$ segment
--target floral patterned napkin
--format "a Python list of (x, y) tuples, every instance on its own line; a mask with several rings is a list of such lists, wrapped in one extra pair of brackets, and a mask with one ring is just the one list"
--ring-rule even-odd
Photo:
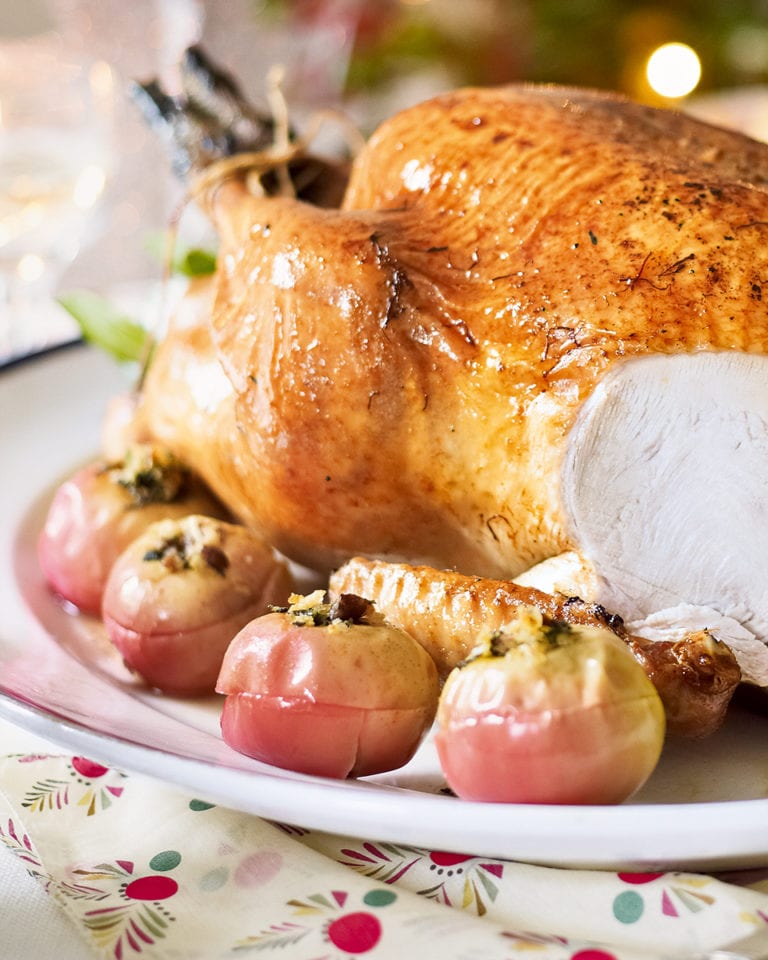
[(546, 868), (468, 855), (323, 834), (274, 823), (206, 803), (152, 779), (109, 768), (90, 758), (30, 753), (0, 758), (0, 838), (72, 919), (97, 958), (149, 960), (204, 960), (265, 955), (290, 960), (345, 960), (354, 957), (394, 960), (421, 955), (450, 960), (534, 960), (631, 960), (685, 956), (721, 945), (768, 923), (768, 872), (726, 878), (680, 873), (631, 874)]

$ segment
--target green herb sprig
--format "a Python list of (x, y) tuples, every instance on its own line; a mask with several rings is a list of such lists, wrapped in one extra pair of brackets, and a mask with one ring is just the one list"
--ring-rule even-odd
[[(215, 252), (198, 247), (181, 248), (174, 244), (168, 265), (169, 271), (172, 275), (180, 275), (192, 278), (207, 276), (215, 272), (217, 259)], [(145, 247), (148, 253), (160, 262), (165, 264), (169, 258), (169, 239), (167, 233), (157, 232), (148, 235), (145, 241)]]
[(149, 333), (143, 326), (119, 310), (106, 298), (92, 291), (77, 289), (59, 296), (58, 302), (77, 322), (84, 340), (103, 349), (121, 363), (144, 362), (149, 342)]

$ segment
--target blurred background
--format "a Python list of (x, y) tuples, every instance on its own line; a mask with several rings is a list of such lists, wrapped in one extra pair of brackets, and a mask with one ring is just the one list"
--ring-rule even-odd
[(176, 67), (185, 47), (198, 42), (234, 76), (255, 102), (264, 105), (267, 73), (277, 63), (285, 69), (284, 91), (294, 115), (300, 119), (325, 106), (343, 109), (365, 135), (389, 113), (440, 91), (461, 85), (537, 81), (617, 90), (644, 102), (682, 108), (768, 140), (768, 0), (693, 0), (659, 3), (636, 0), (129, 0), (0, 0), (0, 312), (37, 294), (46, 299), (73, 285), (104, 289), (161, 275), (150, 238), (165, 230), (183, 195), (158, 136), (149, 131), (126, 92), (131, 81), (158, 78), (169, 93), (177, 91)]

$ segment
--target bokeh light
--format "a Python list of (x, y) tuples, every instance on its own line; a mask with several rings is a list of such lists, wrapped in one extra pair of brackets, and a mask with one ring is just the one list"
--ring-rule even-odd
[(670, 42), (660, 46), (649, 56), (646, 67), (646, 77), (651, 88), (660, 96), (671, 99), (678, 99), (689, 95), (698, 85), (701, 78), (701, 61), (695, 50), (686, 44), (678, 42)]

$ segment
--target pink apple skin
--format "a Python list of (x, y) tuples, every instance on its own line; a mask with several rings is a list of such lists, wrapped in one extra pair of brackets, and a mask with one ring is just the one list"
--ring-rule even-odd
[(342, 779), (351, 776), (362, 776), (398, 768), (410, 760), (431, 725), (437, 705), (439, 682), (436, 668), (429, 654), (410, 636), (373, 613), (371, 623), (334, 619), (321, 624), (290, 609), (266, 614), (245, 626), (227, 649), (216, 690), (226, 695), (221, 722), (223, 738), (232, 749), (276, 766), (308, 774)]
[(232, 638), (248, 623), (265, 612), (274, 604), (285, 603), (294, 584), (288, 565), (257, 534), (244, 527), (193, 514), (178, 520), (161, 521), (150, 526), (122, 552), (113, 566), (104, 591), (102, 614), (108, 635), (128, 666), (150, 686), (171, 694), (191, 696), (212, 694), (224, 654)]
[(84, 613), (99, 615), (104, 587), (112, 565), (122, 550), (152, 523), (167, 517), (178, 517), (193, 513), (202, 513), (228, 519), (228, 511), (193, 477), (170, 502), (150, 502), (138, 504), (131, 492), (118, 482), (119, 468), (98, 460), (80, 469), (58, 487), (53, 497), (38, 542), (38, 559), (42, 571), (54, 592)]

